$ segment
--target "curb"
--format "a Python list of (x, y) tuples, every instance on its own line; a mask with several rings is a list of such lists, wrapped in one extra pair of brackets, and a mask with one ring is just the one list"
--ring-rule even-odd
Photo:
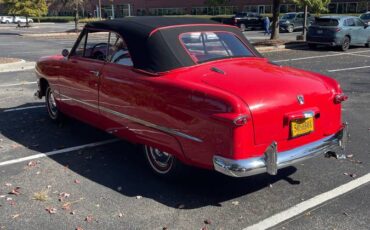
[(0, 64), (0, 73), (9, 72), (15, 72), (19, 71), (30, 70), (35, 68), (35, 62), (28, 62), (24, 60), (20, 60), (20, 61), (12, 63), (4, 64)]
[(64, 36), (78, 36), (79, 34), (80, 33), (71, 32), (67, 33), (63, 32), (65, 33), (48, 33), (32, 34), (21, 34), (21, 36), (26, 37), (47, 37)]
[(273, 46), (258, 46), (254, 48), (258, 49), (256, 50), (263, 53), (264, 52), (279, 51), (283, 50), (287, 50), (297, 48), (305, 48), (307, 46), (305, 42), (301, 42), (303, 43), (298, 43), (288, 44)]

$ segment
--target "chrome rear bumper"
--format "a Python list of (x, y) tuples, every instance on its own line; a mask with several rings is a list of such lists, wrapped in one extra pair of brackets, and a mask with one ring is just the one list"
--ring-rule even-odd
[(277, 152), (277, 143), (273, 142), (266, 150), (264, 156), (239, 160), (228, 159), (217, 155), (213, 157), (213, 161), (215, 170), (226, 175), (234, 177), (243, 177), (267, 172), (272, 175), (276, 175), (278, 169), (286, 167), (316, 156), (323, 155), (328, 152), (334, 152), (337, 154), (337, 158), (343, 158), (345, 145), (348, 139), (347, 125), (345, 124), (341, 130), (337, 133), (326, 137), (317, 141), (298, 147), (294, 149), (282, 152)]

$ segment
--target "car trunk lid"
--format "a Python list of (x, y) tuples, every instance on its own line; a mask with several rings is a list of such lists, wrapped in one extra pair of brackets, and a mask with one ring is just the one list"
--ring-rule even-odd
[[(221, 71), (212, 71), (208, 74), (203, 76), (201, 80), (208, 85), (225, 90), (241, 98), (248, 106), (252, 115), (255, 135), (255, 144), (261, 144), (270, 143), (273, 141), (286, 140), (290, 138), (290, 131), (289, 120), (307, 112), (313, 112), (313, 115), (320, 114), (328, 102), (328, 96), (331, 92), (322, 79), (306, 72), (287, 67), (283, 67), (267, 63), (267, 59), (254, 59), (243, 59), (228, 61), (221, 63), (219, 62), (213, 66)], [(303, 104), (299, 102), (301, 96), (305, 99)]]

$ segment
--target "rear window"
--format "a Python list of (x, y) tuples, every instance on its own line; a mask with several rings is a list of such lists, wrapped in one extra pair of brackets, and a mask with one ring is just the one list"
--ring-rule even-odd
[(370, 14), (364, 14), (359, 17), (363, 20), (365, 20), (370, 19)]
[(339, 24), (338, 20), (337, 19), (325, 18), (317, 18), (316, 17), (314, 25), (315, 23), (315, 25), (324, 26), (338, 26)]
[(180, 39), (183, 44), (185, 48), (191, 56), (197, 63), (201, 63), (214, 60), (227, 58), (242, 57), (250, 57), (255, 56), (246, 46), (242, 41), (237, 38), (234, 34), (226, 32), (190, 32), (180, 35)]

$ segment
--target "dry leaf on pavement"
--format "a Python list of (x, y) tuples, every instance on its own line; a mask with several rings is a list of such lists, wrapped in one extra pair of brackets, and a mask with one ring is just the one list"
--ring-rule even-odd
[(92, 215), (88, 215), (85, 219), (85, 221), (89, 223), (93, 221), (93, 216)]
[(20, 188), (21, 187), (16, 187), (14, 188), (13, 189), (13, 190), (7, 194), (17, 195), (16, 196), (20, 195), (20, 190), (19, 192)]
[(49, 207), (45, 209), (49, 214), (54, 214), (58, 211), (56, 210), (58, 209)]

